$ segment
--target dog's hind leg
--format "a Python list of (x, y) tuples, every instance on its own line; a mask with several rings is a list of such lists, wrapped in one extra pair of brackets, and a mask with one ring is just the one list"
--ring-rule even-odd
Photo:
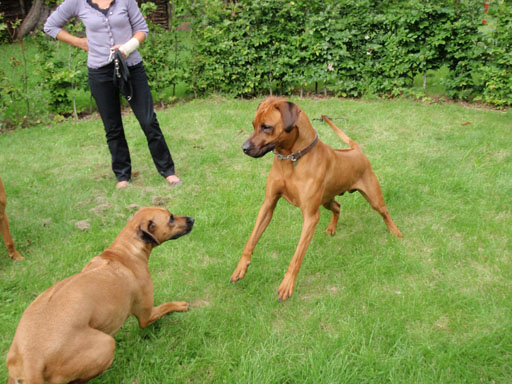
[(340, 204), (336, 201), (333, 199), (327, 203), (323, 204), (323, 207), (331, 211), (332, 211), (333, 215), (330, 223), (325, 231), (327, 233), (332, 236), (335, 234), (340, 212)]
[(400, 231), (393, 221), (387, 209), (383, 196), (379, 182), (373, 171), (369, 170), (357, 184), (355, 187), (365, 198), (370, 204), (382, 217), (390, 233), (400, 238), (403, 236)]
[(58, 364), (53, 365), (54, 370), (46, 372), (51, 382), (71, 382), (84, 383), (99, 375), (109, 368), (113, 361), (115, 348), (115, 342), (112, 336), (92, 328), (88, 328), (86, 331), (69, 344), (66, 353), (67, 358), (60, 356)]
[(3, 210), (0, 214), (0, 231), (9, 255), (13, 260), (24, 260), (24, 259), (15, 248), (14, 242), (10, 234), (8, 220), (7, 216)]
[(24, 259), (15, 248), (14, 242), (10, 234), (8, 220), (6, 212), (5, 214), (6, 205), (7, 201), (4, 188), (0, 178), (0, 233), (2, 237), (6, 247), (8, 251), (9, 256), (14, 260), (24, 260)]

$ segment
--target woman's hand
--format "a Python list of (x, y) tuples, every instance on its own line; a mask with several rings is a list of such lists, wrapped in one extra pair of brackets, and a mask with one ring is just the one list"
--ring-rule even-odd
[(138, 49), (139, 45), (145, 40), (146, 36), (145, 32), (137, 31), (130, 40), (129, 40), (123, 44), (118, 44), (112, 47), (111, 50), (115, 50), (118, 48), (122, 55), (125, 59)]
[(88, 41), (86, 37), (82, 37), (84, 38), (77, 38), (77, 44), (76, 46), (81, 49), (87, 52), (89, 51)]
[(70, 45), (80, 48), (87, 52), (89, 51), (88, 41), (86, 37), (78, 37), (73, 35), (66, 31), (67, 30), (61, 29), (63, 30), (60, 30), (56, 37), (59, 40)]
[[(121, 46), (122, 45), (118, 44), (114, 46), (110, 49), (113, 51), (120, 48)], [(126, 59), (127, 57), (125, 53), (125, 52), (122, 51), (124, 50), (120, 50), (121, 53), (124, 58)]]

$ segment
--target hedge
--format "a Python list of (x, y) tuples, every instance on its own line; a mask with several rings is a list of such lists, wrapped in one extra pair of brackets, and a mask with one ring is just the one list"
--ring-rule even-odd
[(275, 91), (283, 94), (310, 88), (315, 84), (343, 96), (360, 96), (365, 94), (398, 95), (410, 86), (415, 75), (446, 65), (452, 72), (446, 89), (453, 97), (467, 97), (472, 89), (471, 70), (482, 49), (482, 35), (479, 31), (483, 15), (481, 1), (471, 0), (462, 1), (446, 0), (425, 1), (325, 0), (243, 0), (234, 3), (210, 2), (194, 14), (193, 32), (194, 36), (193, 87), (199, 93), (212, 91), (241, 96), (250, 96)]
[[(310, 92), (323, 92), (345, 97), (359, 97), (366, 95), (393, 97), (409, 93), (415, 76), (444, 67), (449, 69), (444, 84), (446, 93), (450, 98), (484, 102), (499, 107), (512, 106), (512, 7), (508, 0), (495, 0), (490, 4), (489, 25), (483, 25), (483, 0), (289, 0), (241, 0), (235, 1), (213, 0), (175, 0), (171, 31), (166, 31), (150, 23), (150, 37), (143, 45), (142, 52), (155, 99), (165, 102), (173, 101), (175, 85), (186, 83), (187, 89), (196, 96), (212, 93), (219, 93), (236, 97), (251, 97), (273, 93), (286, 94)], [(40, 34), (30, 37), (36, 41), (39, 53), (12, 58), (9, 62), (12, 69), (0, 67), (0, 131), (3, 124), (19, 125), (21, 121), (30, 121), (30, 115), (71, 114), (76, 92), (87, 92), (85, 53), (72, 49), (64, 58), (58, 43)], [(28, 86), (27, 79), (35, 75), (44, 80), (33, 87)], [(177, 27), (185, 21), (191, 25), (191, 32), (178, 31)], [(154, 9), (154, 5), (144, 2), (142, 9), (146, 15)], [(26, 73), (27, 63), (38, 68), (37, 73)], [(80, 24), (75, 24), (75, 33), (80, 33)], [(0, 33), (5, 25), (0, 16)], [(17, 104), (27, 104), (23, 111)], [(9, 70), (16, 76), (8, 77)], [(169, 87), (174, 90), (169, 97)]]

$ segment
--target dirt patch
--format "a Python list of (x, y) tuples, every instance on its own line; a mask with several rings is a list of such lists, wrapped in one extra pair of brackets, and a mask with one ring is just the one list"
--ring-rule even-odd
[(133, 203), (134, 204), (130, 204), (125, 207), (127, 210), (132, 211), (138, 210), (140, 207), (140, 205)]
[(157, 196), (153, 198), (152, 202), (154, 206), (158, 206), (163, 207), (167, 205), (167, 203), (170, 199), (169, 197)]
[(89, 213), (90, 212), (97, 214), (100, 214), (109, 209), (112, 205), (108, 203), (104, 203), (106, 204), (101, 204), (93, 208), (89, 209)]
[(76, 227), (81, 230), (89, 230), (91, 227), (88, 219), (84, 220), (78, 221), (75, 223), (75, 227)]

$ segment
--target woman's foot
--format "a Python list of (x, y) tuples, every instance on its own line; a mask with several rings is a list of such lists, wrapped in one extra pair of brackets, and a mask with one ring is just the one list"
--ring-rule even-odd
[(119, 181), (116, 185), (116, 189), (120, 189), (125, 188), (129, 185), (128, 181), (124, 180), (123, 181)]
[(175, 186), (179, 186), (183, 184), (182, 180), (174, 174), (175, 175), (169, 175), (166, 179), (169, 183), (170, 185), (174, 187)]

